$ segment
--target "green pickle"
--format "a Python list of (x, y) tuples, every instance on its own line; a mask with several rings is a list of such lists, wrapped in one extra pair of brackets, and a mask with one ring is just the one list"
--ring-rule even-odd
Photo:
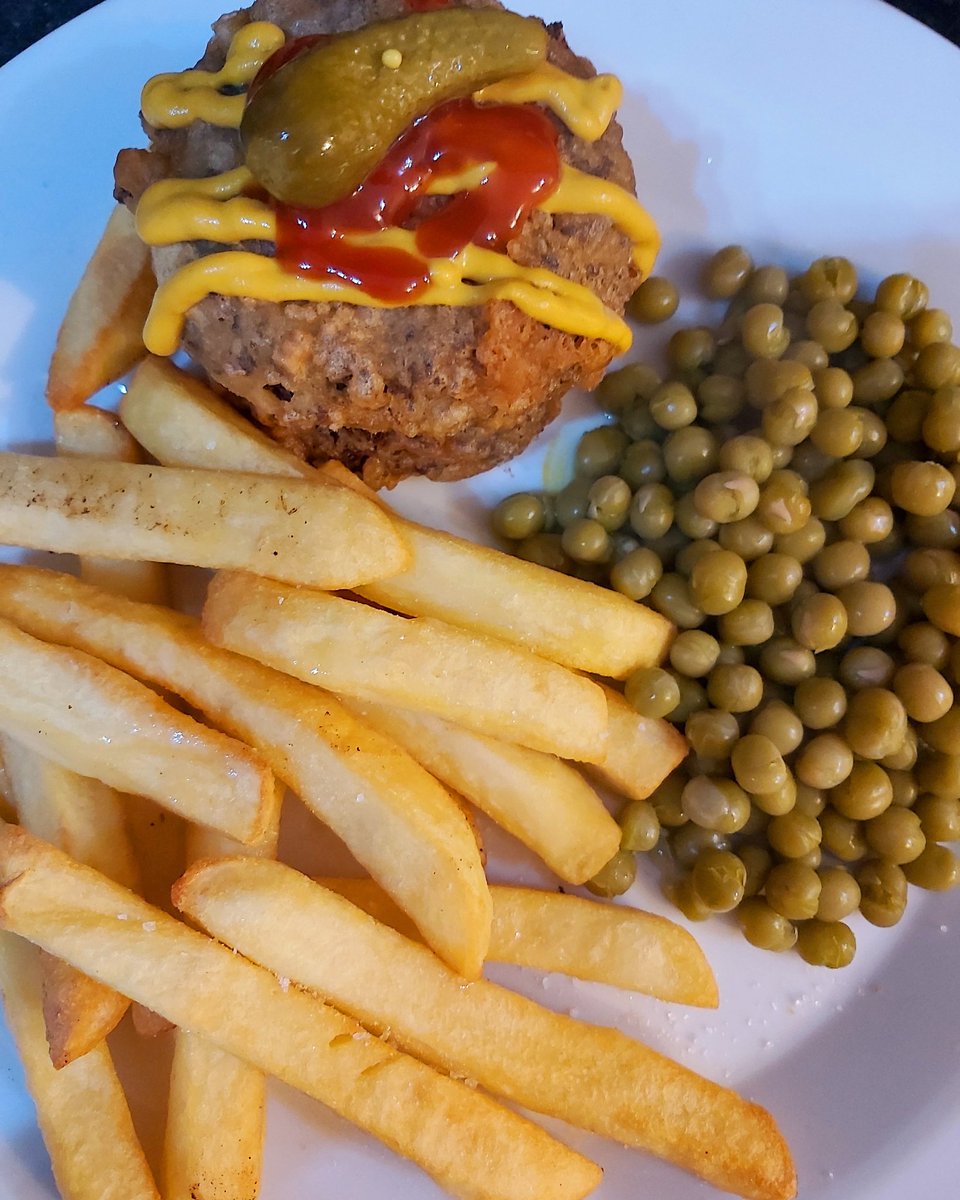
[[(293, 206), (321, 207), (352, 193), (412, 121), (443, 101), (466, 96), (491, 83), (536, 69), (546, 59), (547, 35), (545, 27), (537, 21), (499, 10), (453, 8), (376, 23), (335, 37), (300, 54), (267, 78), (255, 91), (244, 112), (240, 133), (246, 163), (258, 182), (274, 197)], [(399, 67), (386, 66), (382, 55), (393, 49), (401, 55)]]

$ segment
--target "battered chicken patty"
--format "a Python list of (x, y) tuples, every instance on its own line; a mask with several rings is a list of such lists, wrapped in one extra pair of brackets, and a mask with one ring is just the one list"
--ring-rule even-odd
[[(558, 414), (562, 397), (573, 387), (594, 387), (615, 350), (604, 340), (571, 335), (542, 324), (504, 300), (471, 307), (415, 306), (378, 308), (334, 302), (274, 302), (211, 295), (189, 310), (181, 345), (215, 385), (277, 441), (310, 463), (339, 458), (373, 487), (391, 486), (411, 474), (449, 481), (477, 474), (518, 454)], [(587, 286), (618, 314), (638, 282), (629, 240), (606, 217), (533, 212), (506, 250), (521, 265), (540, 267)], [(234, 168), (243, 161), (238, 132), (198, 122), (176, 131), (148, 128), (151, 150), (122, 150), (115, 170), (116, 197), (134, 208), (145, 187), (159, 178), (207, 176)], [(212, 71), (222, 67), (232, 35), (248, 21), (272, 21), (290, 37), (342, 32), (409, 13), (406, 0), (258, 0), (249, 8), (220, 18), (199, 66)], [(599, 140), (584, 142), (551, 116), (558, 128), (560, 157), (573, 166), (635, 192), (634, 173), (615, 120)], [(568, 49), (560, 24), (549, 26), (548, 61), (583, 79), (595, 75), (593, 64)], [(160, 282), (188, 260), (224, 247), (192, 243), (154, 249), (154, 263)], [(493, 0), (466, 0), (464, 7), (502, 7)]]

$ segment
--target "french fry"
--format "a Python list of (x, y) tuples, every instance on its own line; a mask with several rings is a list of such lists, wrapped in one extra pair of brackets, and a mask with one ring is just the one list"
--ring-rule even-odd
[[(126, 799), (127, 830), (141, 874), (141, 884), (137, 891), (152, 904), (171, 911), (170, 888), (186, 867), (185, 841), (188, 824), (178, 816), (144, 796), (128, 795)], [(152, 1039), (174, 1031), (172, 1024), (138, 1003), (131, 1005), (132, 1025), (141, 1038)]]
[(320, 1101), (415, 1162), (453, 1195), (468, 1200), (541, 1200), (549, 1195), (578, 1200), (599, 1184), (600, 1169), (537, 1126), (476, 1091), (408, 1057), (313, 996), (249, 962), (14, 826), (0, 827), (0, 926), (27, 938), (215, 1044)]
[(521, 1105), (667, 1159), (723, 1189), (754, 1200), (790, 1200), (796, 1192), (795, 1171), (786, 1146), (769, 1113), (613, 1029), (590, 1026), (542, 1008), (517, 994), (480, 979), (469, 987), (428, 951), (372, 919), (348, 902), (282, 864), (238, 858), (194, 866), (174, 887), (174, 902), (185, 913), (242, 954), (311, 989), (376, 1032), (388, 1032), (397, 1045), (439, 1069), (468, 1075), (488, 1090)]
[(688, 745), (682, 734), (668, 721), (643, 717), (633, 709), (619, 692), (602, 684), (608, 704), (609, 730), (605, 756), (602, 761), (589, 764), (586, 770), (601, 782), (629, 798), (646, 799), (683, 760), (688, 752)]
[[(565, 894), (502, 885), (491, 887), (493, 914), (488, 961), (508, 963), (545, 972), (554, 972), (649, 995), (665, 1001), (716, 1009), (719, 994), (714, 975), (696, 940), (677, 924), (665, 918), (628, 907), (604, 904)], [(371, 878), (323, 878), (315, 881), (410, 939), (421, 940), (409, 919)]]
[(0, 613), (39, 637), (96, 655), (129, 673), (181, 695), (213, 723), (257, 748), (277, 773), (348, 846), (358, 860), (414, 919), (429, 944), (464, 976), (480, 973), (489, 938), (490, 899), (475, 840), (463, 813), (445, 789), (397, 745), (362, 722), (330, 695), (242, 656), (208, 645), (194, 620), (167, 610), (137, 604), (95, 590), (72, 577), (24, 566), (0, 565)]
[(372, 502), (341, 487), (237, 473), (175, 469), (147, 465), (2, 453), (0, 457), (0, 541), (13, 545), (85, 555), (259, 571), (286, 581), (340, 589), (404, 568), (409, 554), (389, 518)]
[[(653, 665), (663, 657), (673, 632), (669, 623), (656, 613), (620, 595), (445, 533), (394, 517), (412, 552), (411, 564), (399, 574), (356, 589), (363, 596), (386, 607), (413, 615), (433, 617), (514, 643), (567, 667), (621, 679), (640, 667)], [(304, 478), (325, 477), (372, 497), (365, 485), (334, 461), (316, 471), (282, 449), (211, 391), (164, 360), (148, 359), (139, 369), (119, 409), (124, 423), (157, 460), (172, 466), (214, 467)]]
[[(114, 413), (86, 404), (81, 407), (55, 410), (53, 416), (56, 451), (60, 457), (110, 460), (137, 463), (144, 461), (142, 450)], [(119, 595), (151, 603), (165, 603), (169, 596), (167, 569), (163, 563), (82, 556), (79, 560), (80, 577), (89, 583)], [(140, 856), (140, 861), (154, 877), (163, 870), (163, 865), (176, 850), (179, 832), (176, 818), (145, 797), (126, 796), (125, 801), (128, 831), (135, 830), (145, 835), (150, 845)], [(154, 1037), (170, 1029), (170, 1025), (138, 1005), (133, 1005), (133, 1024), (141, 1036)], [(184, 866), (181, 858), (180, 869), (168, 875), (164, 889), (168, 897), (170, 886)], [(79, 856), (82, 860), (93, 866), (89, 859)], [(152, 891), (142, 891), (150, 899)]]
[[(143, 457), (139, 446), (113, 413), (89, 405), (53, 412), (56, 451), (60, 457), (109, 460), (132, 463), (143, 462)], [(150, 561), (123, 560), (83, 556), (80, 560), (80, 576), (87, 582), (130, 598), (155, 603), (164, 603), (168, 597), (166, 570), (163, 564)]]
[(216, 827), (245, 842), (259, 839), (271, 820), (276, 799), (273, 776), (260, 757), (252, 750), (176, 711), (144, 685), (90, 655), (37, 640), (6, 621), (0, 620), (0, 658), (3, 686), (0, 690), (0, 729), (46, 757), (79, 774), (94, 777), (119, 790), (141, 793), (194, 821)]
[(70, 301), (57, 338), (47, 383), (47, 401), (55, 411), (79, 407), (101, 388), (126, 373), (145, 353), (141, 334), (156, 287), (148, 249), (137, 235), (133, 216), (124, 205), (117, 205)]
[(214, 393), (207, 384), (181, 370), (168, 359), (148, 356), (136, 370), (118, 407), (120, 419), (136, 440), (158, 461), (170, 466), (228, 470), (280, 476), (315, 479), (317, 474), (314, 468), (282, 447)]
[(481, 733), (577, 760), (600, 761), (606, 749), (606, 700), (597, 684), (519, 648), (427, 618), (404, 618), (357, 602), (319, 592), (286, 588), (252, 575), (219, 572), (210, 585), (203, 613), (204, 632), (214, 643), (245, 654), (314, 685), (362, 699), (372, 699), (429, 712)]
[[(136, 887), (138, 873), (126, 835), (123, 810), (124, 798), (97, 780), (80, 776), (49, 761), (10, 738), (0, 735), (0, 748), (9, 773), (11, 789), (20, 825), (127, 887)], [(90, 1051), (116, 1027), (130, 1005), (126, 999), (59, 960), (43, 955), (41, 959), (43, 1006), (51, 1060), (58, 1069)]]
[(130, 1113), (105, 1042), (57, 1072), (52, 1066), (46, 1041), (42, 1008), (39, 953), (35, 947), (7, 932), (0, 936), (0, 983), (7, 1022), (22, 1062), (27, 1086), (35, 1102), (37, 1118), (62, 1200), (159, 1200), (159, 1196), (135, 1132)]
[(10, 781), (11, 793), (20, 823), (43, 840), (49, 841), (68, 854), (126, 887), (137, 889), (139, 882), (139, 871), (126, 835), (124, 806), (126, 798), (95, 778), (79, 775), (45, 758), (10, 737), (0, 734), (0, 748)]
[[(214, 1045), (205, 1036), (180, 1028), (175, 1036), (163, 1154), (164, 1200), (257, 1200), (260, 1188), (265, 1123), (266, 1081), (262, 1071)], [(221, 835), (194, 825), (188, 831), (188, 854), (191, 861), (245, 853), (245, 848)], [(249, 853), (255, 856), (275, 857), (279, 821)]]
[(41, 952), (43, 1010), (49, 1054), (54, 1067), (60, 1069), (83, 1056), (102, 1043), (121, 1021), (129, 1006), (129, 1001), (114, 990), (88, 977), (60, 959)]
[(387, 580), (375, 581), (357, 589), (366, 599), (408, 614), (444, 620), (487, 635), (499, 637), (567, 667), (614, 678), (626, 678), (633, 670), (660, 662), (674, 633), (668, 621), (656, 612), (617, 593), (460, 538), (408, 522), (398, 522), (413, 554), (413, 565)]
[(178, 1028), (172, 1063), (163, 1162), (163, 1200), (256, 1200), (260, 1190), (265, 1114), (265, 1078), (262, 1071), (212, 1043), (206, 1036)]
[(587, 881), (619, 850), (621, 831), (598, 797), (574, 768), (549, 755), (474, 733), (433, 715), (359, 699), (348, 704), (366, 721), (404, 747), (419, 762), (446, 785), (466, 798), (535, 853), (563, 880), (577, 884)]
[(0, 752), (0, 820), (16, 823), (17, 818), (15, 809), (13, 805), (11, 786), (5, 763)]

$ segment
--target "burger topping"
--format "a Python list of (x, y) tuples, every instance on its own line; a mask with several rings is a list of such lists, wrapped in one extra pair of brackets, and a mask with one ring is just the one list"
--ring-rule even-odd
[[(488, 84), (528, 72), (546, 60), (547, 32), (541, 23), (501, 10), (456, 8), (380, 22), (326, 40), (293, 57), (256, 87), (244, 110), (240, 130), (245, 159), (257, 181), (275, 198), (287, 204), (320, 208), (353, 192), (377, 165), (400, 134), (428, 110), (449, 99), (465, 97)], [(385, 67), (383, 53), (398, 50), (402, 59), (397, 67)]]
[[(551, 109), (575, 134), (591, 140), (602, 135), (620, 98), (620, 84), (610, 75), (582, 81), (542, 61), (530, 71), (543, 26), (498, 10), (454, 10), (373, 25), (356, 33), (288, 42), (275, 26), (255, 22), (238, 31), (221, 72), (191, 71), (150, 80), (143, 92), (143, 115), (157, 127), (179, 127), (196, 118), (242, 128), (248, 164), (207, 179), (165, 179), (146, 190), (136, 211), (139, 234), (151, 246), (205, 239), (227, 245), (273, 242), (276, 256), (239, 249), (207, 255), (180, 268), (159, 289), (143, 337), (151, 352), (168, 355), (177, 348), (186, 312), (209, 293), (276, 301), (337, 301), (377, 307), (416, 304), (466, 306), (503, 298), (545, 325), (579, 336), (604, 339), (623, 351), (630, 344), (630, 329), (589, 289), (546, 270), (515, 264), (503, 250), (534, 208), (550, 213), (595, 213), (612, 219), (634, 242), (634, 263), (643, 275), (649, 272), (659, 244), (655, 225), (633, 196), (615, 184), (576, 170), (559, 159), (556, 126), (535, 103)], [(392, 81), (403, 75), (412, 94), (398, 135), (384, 145), (379, 104), (364, 113), (340, 102), (355, 91), (329, 73), (333, 61), (347, 74), (376, 75), (370, 89), (392, 90)], [(419, 40), (424, 21), (482, 17), (510, 18), (513, 42), (493, 48), (449, 40), (454, 24), (428, 52)], [(314, 170), (301, 170), (298, 158), (277, 150), (292, 141), (311, 142), (292, 114), (303, 116), (316, 143), (330, 143)], [(297, 83), (322, 69), (337, 103), (321, 102), (328, 114), (322, 127), (313, 123), (311, 92)], [(354, 168), (346, 147), (364, 148), (366, 136), (379, 138), (369, 171), (347, 193), (342, 191)], [(283, 199), (313, 191), (313, 175), (335, 199), (325, 205)], [(439, 58), (448, 63), (437, 87), (427, 79)], [(419, 206), (429, 196), (448, 197), (444, 204)], [(247, 97), (221, 93), (247, 86)], [(284, 115), (279, 97), (286, 97), (292, 111)]]
[[(403, 301), (429, 285), (429, 258), (451, 258), (470, 243), (501, 251), (542, 195), (549, 196), (559, 183), (560, 165), (555, 128), (545, 114), (533, 107), (480, 107), (470, 100), (452, 100), (416, 120), (394, 143), (372, 172), (351, 195), (317, 210), (277, 204), (277, 257), (282, 266), (295, 273), (342, 278), (381, 300)], [(347, 233), (403, 226), (410, 218), (432, 179), (464, 171), (478, 166), (475, 185), (458, 192), (419, 223), (413, 237), (418, 254), (356, 246), (344, 238)]]
[(285, 35), (278, 26), (265, 22), (255, 22), (242, 27), (232, 40), (224, 66), (217, 72), (195, 69), (177, 73), (160, 74), (148, 80), (142, 91), (141, 108), (144, 119), (156, 128), (182, 128), (199, 119), (220, 127), (235, 128), (241, 123), (247, 96), (236, 92), (249, 86), (266, 61), (285, 44)]

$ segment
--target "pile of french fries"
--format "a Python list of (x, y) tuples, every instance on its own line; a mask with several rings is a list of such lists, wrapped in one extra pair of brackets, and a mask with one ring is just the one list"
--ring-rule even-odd
[[(267, 1075), (287, 1082), (368, 1131), (464, 1200), (578, 1200), (599, 1185), (601, 1168), (496, 1098), (659, 1155), (725, 1190), (756, 1200), (790, 1200), (797, 1186), (789, 1149), (766, 1111), (622, 1034), (559, 1015), (481, 977), (486, 960), (569, 974), (683, 1004), (716, 1006), (716, 981), (698, 946), (685, 930), (660, 917), (555, 891), (488, 885), (472, 805), (520, 841), (566, 884), (584, 884), (618, 851), (619, 831), (593, 784), (643, 798), (682, 760), (686, 746), (668, 723), (641, 719), (608, 682), (661, 659), (672, 631), (660, 617), (622, 597), (399, 518), (337, 464), (314, 470), (269, 441), (204, 386), (165, 360), (140, 363), (115, 416), (85, 403), (94, 390), (130, 366), (143, 305), (103, 303), (129, 244), (124, 286), (142, 296), (139, 245), (123, 217), (113, 218), (66, 317), (47, 392), (55, 411), (56, 457), (0, 454), (0, 541), (79, 556), (77, 575), (21, 564), (0, 566), (0, 738), (4, 819), (0, 824), (0, 989), (63, 1200), (255, 1200), (259, 1190)], [(129, 1009), (143, 1035), (175, 1037), (163, 1162), (156, 1182), (138, 1141), (106, 1039)], [(281, 817), (288, 790), (344, 842), (367, 877), (311, 879), (276, 860)], [(199, 618), (170, 607), (167, 562), (214, 571)]]

